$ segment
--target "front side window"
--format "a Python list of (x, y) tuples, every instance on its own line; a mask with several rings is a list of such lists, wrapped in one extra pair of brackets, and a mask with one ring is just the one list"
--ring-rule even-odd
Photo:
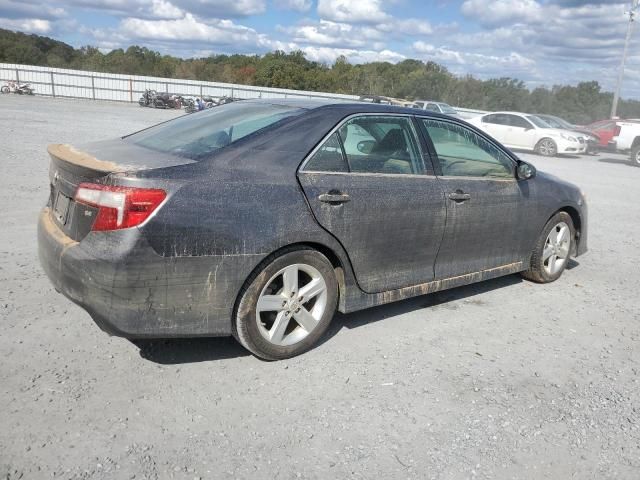
[(191, 115), (186, 115), (175, 120), (163, 123), (125, 137), (126, 140), (140, 146), (161, 152), (197, 160), (208, 157), (216, 151), (229, 145), (251, 134), (280, 122), (290, 117), (302, 114), (305, 110), (300, 108), (283, 105), (242, 101), (224, 105)]
[(540, 116), (536, 115), (536, 117), (540, 119), (547, 124), (549, 128), (564, 128), (561, 124), (552, 117), (542, 116)]
[(423, 124), (434, 145), (442, 171), (442, 176), (456, 176), (510, 179), (514, 179), (514, 168), (513, 161), (503, 152), (499, 148), (471, 130), (458, 124), (429, 119), (422, 119)]
[(539, 128), (550, 128), (550, 126), (547, 122), (540, 118), (535, 116), (528, 116), (527, 119)]
[(338, 132), (341, 139), (348, 164), (351, 172), (401, 174), (415, 174), (421, 172), (419, 149), (411, 119), (407, 117), (379, 116), (362, 116), (351, 119), (341, 126)]

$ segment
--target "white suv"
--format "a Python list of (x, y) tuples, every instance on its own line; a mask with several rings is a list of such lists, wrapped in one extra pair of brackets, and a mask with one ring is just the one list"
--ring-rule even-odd
[(580, 154), (586, 152), (587, 146), (585, 139), (575, 132), (550, 127), (547, 123), (534, 115), (515, 112), (495, 112), (497, 113), (485, 114), (468, 121), (478, 127), (509, 148), (534, 151), (545, 156), (554, 156), (558, 154)]

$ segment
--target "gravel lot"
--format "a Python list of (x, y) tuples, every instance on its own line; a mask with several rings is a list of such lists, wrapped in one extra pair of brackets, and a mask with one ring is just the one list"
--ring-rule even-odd
[(47, 198), (48, 142), (75, 143), (118, 136), (179, 114), (128, 105), (5, 95), (0, 97), (0, 128), (3, 133), (0, 223), (0, 478), (104, 478), (389, 479), (528, 478), (640, 479), (640, 309), (637, 290), (640, 277), (640, 203), (634, 193), (640, 189), (640, 169), (625, 164), (623, 156), (606, 154), (593, 157), (548, 159), (522, 154), (539, 168), (581, 185), (590, 206), (590, 253), (578, 259), (557, 283), (541, 286), (511, 276), (335, 318), (326, 342), (311, 352), (286, 362), (267, 363), (247, 354), (234, 340), (226, 338), (133, 342), (104, 335), (85, 312), (54, 291), (39, 266), (36, 249), (36, 217)]

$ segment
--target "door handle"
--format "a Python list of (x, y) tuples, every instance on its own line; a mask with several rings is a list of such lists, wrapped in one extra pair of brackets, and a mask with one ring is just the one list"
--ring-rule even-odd
[(471, 199), (471, 195), (467, 193), (465, 193), (461, 191), (457, 191), (449, 194), (448, 197), (449, 199), (454, 201), (460, 203), (467, 201)]
[(345, 203), (350, 201), (349, 195), (344, 193), (327, 193), (319, 195), (318, 199), (322, 202), (332, 204), (340, 204)]

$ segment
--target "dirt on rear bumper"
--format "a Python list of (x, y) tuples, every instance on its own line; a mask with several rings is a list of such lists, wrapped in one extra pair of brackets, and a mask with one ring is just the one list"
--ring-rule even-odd
[(231, 331), (231, 318), (236, 293), (242, 283), (239, 276), (243, 270), (250, 268), (249, 259), (241, 259), (247, 265), (235, 265), (235, 259), (227, 257), (161, 257), (150, 248), (136, 228), (88, 235), (82, 242), (76, 242), (64, 234), (53, 218), (49, 208), (45, 208), (40, 215), (38, 226), (38, 241), (40, 262), (56, 290), (86, 310), (100, 327), (109, 334), (129, 338), (204, 336), (230, 335)]

